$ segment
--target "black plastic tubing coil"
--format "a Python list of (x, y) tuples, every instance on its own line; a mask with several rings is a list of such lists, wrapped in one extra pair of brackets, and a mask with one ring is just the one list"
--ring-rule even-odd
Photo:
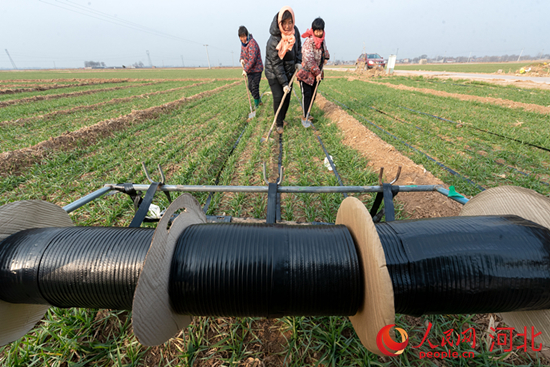
[(47, 304), (59, 307), (103, 308), (123, 310), (131, 310), (135, 289), (154, 231), (150, 229), (136, 228), (70, 227), (66, 228), (46, 228), (21, 231), (5, 239), (0, 245), (0, 299), (9, 303)]
[(176, 312), (182, 314), (209, 316), (253, 316), (276, 317), (299, 315), (305, 316), (332, 315), (346, 316), (355, 314), (360, 306), (363, 298), (363, 276), (357, 252), (352, 237), (345, 226), (291, 226), (256, 224), (199, 224), (188, 227), (179, 238), (172, 261), (169, 286), (170, 301)]
[(424, 314), (463, 314), (533, 310), (550, 308), (550, 231), (546, 228), (516, 216), (485, 216), (481, 217), (457, 217), (389, 222), (376, 225), (385, 253), (386, 260), (393, 286), (396, 312), (416, 316)]

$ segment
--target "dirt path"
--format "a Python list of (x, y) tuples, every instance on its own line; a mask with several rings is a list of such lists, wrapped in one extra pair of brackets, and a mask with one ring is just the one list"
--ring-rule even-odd
[[(541, 89), (550, 90), (550, 76), (542, 77), (515, 76), (496, 73), (491, 74), (477, 73), (449, 72), (432, 71), (412, 70), (395, 70), (393, 75), (402, 76), (423, 76), (427, 78), (447, 79), (458, 80), (473, 80), (503, 86), (512, 86), (520, 88)], [(353, 75), (357, 75), (354, 68), (325, 68), (325, 70), (337, 71), (342, 73), (342, 77)]]
[(521, 88), (550, 89), (550, 75), (532, 76), (527, 74), (523, 76), (515, 74), (491, 73), (493, 74), (481, 73), (449, 72), (437, 71), (395, 70), (395, 74), (401, 76), (412, 76), (421, 75), (428, 78), (434, 78), (458, 80), (474, 80), (504, 86), (512, 85)]
[(94, 143), (99, 138), (110, 135), (113, 131), (121, 130), (129, 126), (140, 123), (146, 120), (152, 119), (176, 109), (185, 104), (191, 101), (203, 98), (207, 96), (240, 84), (240, 80), (211, 90), (202, 92), (192, 96), (183, 98), (158, 106), (151, 107), (143, 110), (134, 111), (129, 114), (116, 118), (102, 121), (91, 126), (86, 127), (54, 137), (28, 148), (21, 149), (0, 154), (0, 175), (11, 175), (16, 174), (23, 168), (31, 165), (39, 161), (53, 151), (58, 150), (69, 150), (77, 146), (90, 145)]
[[(333, 103), (325, 99), (322, 95), (318, 95), (315, 104), (324, 111), (326, 116), (332, 120), (344, 134), (343, 143), (360, 152), (369, 162), (374, 171), (379, 172), (382, 166), (384, 170), (384, 179), (387, 183), (395, 177), (398, 167), (403, 167), (399, 180), (395, 184), (404, 185), (443, 185), (448, 188), (443, 182), (434, 176), (421, 165), (418, 165), (408, 158), (404, 156), (395, 148), (381, 139), (349, 114)], [(453, 216), (458, 215), (462, 205), (435, 192), (427, 193), (400, 193), (396, 196), (396, 200), (404, 204), (404, 210), (411, 219)]]
[(50, 95), (40, 96), (36, 96), (0, 102), (0, 108), (12, 105), (38, 101), (45, 100), (59, 99), (61, 98), (79, 96), (92, 94), (101, 92), (110, 91), (146, 86), (151, 85), (158, 84), (161, 82), (151, 82), (138, 85), (133, 85), (117, 87), (91, 90)]
[(484, 97), (440, 91), (426, 88), (419, 88), (402, 85), (403, 84), (396, 85), (388, 83), (383, 83), (357, 78), (359, 80), (369, 83), (386, 86), (386, 87), (401, 90), (419, 92), (438, 96), (458, 99), (464, 101), (475, 101), (477, 102), (494, 104), (510, 108), (521, 108), (527, 111), (540, 113), (543, 114), (550, 114), (550, 106), (547, 107), (539, 105), (513, 101), (500, 98)]
[(13, 125), (11, 124), (23, 125), (36, 120), (40, 119), (44, 120), (53, 118), (60, 115), (67, 115), (78, 111), (93, 110), (97, 109), (99, 107), (111, 104), (122, 103), (130, 101), (137, 98), (147, 98), (150, 96), (170, 93), (176, 91), (198, 86), (208, 83), (209, 82), (199, 82), (191, 85), (159, 91), (121, 98), (115, 98), (108, 101), (98, 103), (90, 105), (81, 106), (77, 106), (69, 109), (56, 111), (47, 114), (18, 119), (16, 120), (0, 121), (0, 128), (4, 125)]

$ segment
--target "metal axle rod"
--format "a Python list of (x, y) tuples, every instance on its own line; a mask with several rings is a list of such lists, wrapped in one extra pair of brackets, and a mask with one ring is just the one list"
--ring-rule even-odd
[[(196, 192), (239, 192), (262, 193), (268, 193), (268, 186), (235, 186), (213, 185), (164, 185), (158, 188), (159, 191), (173, 191)], [(382, 186), (278, 186), (278, 192), (285, 193), (334, 193), (351, 192), (356, 193), (373, 192), (383, 192)], [(407, 185), (395, 186), (399, 188), (399, 192), (426, 192), (437, 191), (438, 185)], [(146, 184), (134, 184), (133, 187), (135, 191), (146, 191), (150, 185)], [(107, 186), (113, 189), (119, 188), (119, 185), (113, 184), (108, 184)]]
[[(259, 193), (268, 193), (268, 186), (234, 186), (212, 185), (162, 185), (157, 188), (158, 191), (173, 192), (236, 192)], [(278, 186), (278, 193), (374, 193), (383, 192), (383, 186)], [(63, 207), (66, 212), (71, 212), (104, 195), (112, 190), (120, 189), (123, 190), (125, 186), (117, 184), (106, 184), (106, 186), (89, 194)], [(399, 188), (399, 192), (438, 192), (443, 195), (448, 197), (449, 191), (440, 185), (395, 185)], [(133, 189), (137, 191), (147, 191), (151, 185), (143, 184), (134, 184)], [(468, 203), (468, 199), (459, 197), (449, 197), (462, 204)]]

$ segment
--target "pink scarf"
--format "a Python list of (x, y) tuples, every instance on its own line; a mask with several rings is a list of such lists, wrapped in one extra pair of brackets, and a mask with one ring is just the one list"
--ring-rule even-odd
[(292, 17), (293, 25), (295, 24), (295, 18), (293, 10), (289, 6), (285, 6), (278, 12), (278, 23), (279, 29), (281, 33), (281, 40), (276, 47), (278, 51), (278, 55), (282, 60), (286, 54), (293, 46), (295, 42), (294, 31), (294, 26), (291, 31), (285, 31), (282, 26), (282, 17), (285, 11), (289, 11)]
[(314, 34), (312, 29), (308, 29), (303, 35), (302, 33), (302, 38), (306, 38), (312, 36), (315, 43), (315, 48), (319, 49), (321, 46), (325, 38), (325, 31), (323, 31), (323, 35), (322, 38), (316, 37)]

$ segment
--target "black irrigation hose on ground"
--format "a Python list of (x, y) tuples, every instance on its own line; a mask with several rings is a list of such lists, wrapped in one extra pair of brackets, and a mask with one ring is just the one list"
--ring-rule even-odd
[[(488, 158), (478, 153), (471, 150), (465, 149), (469, 152), (480, 156), (491, 161), (496, 164), (506, 167), (514, 171), (527, 177), (532, 177), (532, 175), (517, 169), (517, 168), (504, 164)], [(379, 113), (383, 114), (392, 118), (399, 122), (404, 123), (410, 125), (423, 132), (425, 132), (425, 130), (411, 123), (396, 117), (386, 112), (376, 108), (372, 106), (367, 106), (371, 109)], [(538, 180), (540, 183), (547, 186), (550, 186), (548, 182)], [(442, 141), (448, 142), (445, 140), (438, 136)]]
[[(333, 172), (335, 175), (337, 179), (340, 186), (344, 186), (343, 181), (342, 181), (340, 176), (338, 173), (334, 163), (330, 155), (326, 149), (320, 137), (320, 133), (318, 131), (315, 127), (313, 123), (311, 123), (311, 126), (315, 133), (316, 137), (320, 144), (331, 167)], [(304, 115), (305, 115), (304, 107), (302, 102), (299, 99), (295, 92), (294, 94), (295, 96), (301, 104)], [(347, 193), (342, 193), (343, 197), (346, 198), (348, 197)], [(313, 104), (313, 99), (312, 102)]]
[[(550, 152), (550, 149), (533, 144), (503, 135), (499, 134), (493, 132), (478, 128), (468, 124), (463, 124), (463, 125), (482, 132), (497, 136), (501, 138), (513, 141), (539, 149)], [(447, 119), (434, 115), (405, 107), (401, 106), (397, 106), (409, 111), (429, 116), (440, 120), (458, 125), (458, 123), (454, 121)]]
[[(249, 122), (247, 122), (244, 128), (236, 141), (230, 151), (219, 171), (218, 171), (214, 185), (218, 185), (221, 175), (224, 169), (227, 162), (233, 153), (239, 143), (247, 128), (248, 128)], [(203, 212), (205, 213), (207, 212), (212, 199), (213, 198), (214, 192), (210, 192), (203, 208)]]
[(467, 178), (450, 168), (446, 166), (442, 163), (436, 160), (427, 154), (423, 152), (402, 140), (370, 121), (360, 114), (351, 108), (344, 104), (338, 101), (333, 98), (327, 96), (328, 99), (341, 106), (351, 111), (373, 126), (390, 136), (394, 139), (408, 147), (414, 151), (421, 154), (436, 164), (450, 173), (460, 178), (482, 191), (486, 190), (481, 186)]
[[(314, 133), (318, 140), (325, 154), (328, 161), (337, 179), (340, 186), (344, 186), (343, 182), (340, 177), (330, 155), (326, 149), (321, 139), (317, 129), (315, 127), (312, 122), (311, 126), (314, 131)], [(346, 199), (348, 197), (347, 193), (342, 193), (342, 194)]]

